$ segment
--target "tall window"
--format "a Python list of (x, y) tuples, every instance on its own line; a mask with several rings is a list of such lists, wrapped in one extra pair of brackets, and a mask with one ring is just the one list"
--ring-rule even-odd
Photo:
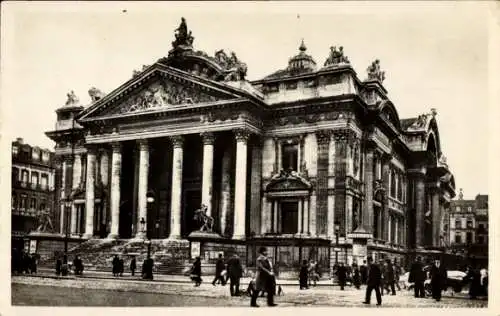
[(390, 185), (391, 185), (390, 189), (390, 193), (391, 197), (395, 197), (396, 193), (396, 175), (394, 171), (391, 171), (391, 180)]
[(472, 207), (469, 206), (468, 208), (468, 212), (472, 212)]
[(284, 170), (297, 171), (298, 171), (298, 144), (296, 143), (289, 144), (287, 143), (282, 145), (282, 166)]
[(31, 198), (30, 205), (30, 209), (32, 209), (36, 210), (37, 202), (36, 198)]
[(468, 221), (467, 219), (467, 228), (473, 228), (473, 222), (470, 218)]
[(38, 177), (38, 173), (36, 172), (32, 172), (31, 177), (31, 184), (36, 186), (37, 185), (39, 184)]
[(473, 242), (472, 239), (472, 234), (471, 232), (467, 232), (466, 235), (466, 240), (468, 244), (471, 244)]
[(25, 194), (21, 194), (19, 208), (21, 209), (25, 209), (27, 205), (27, 195)]
[(461, 223), (460, 219), (456, 219), (455, 222), (455, 227), (456, 229), (460, 229), (461, 227)]
[(460, 206), (457, 206), (456, 208), (456, 212), (460, 212), (461, 210)]
[(12, 179), (12, 184), (17, 183), (19, 180), (19, 169), (16, 167), (12, 167), (12, 175), (11, 173)]
[(46, 174), (42, 174), (40, 179), (41, 181), (40, 180), (40, 184), (42, 188), (42, 189), (46, 189), (48, 185), (48, 175)]
[(479, 244), (483, 244), (484, 242), (484, 236), (478, 236), (478, 242)]
[(462, 243), (461, 236), (460, 234), (456, 234), (455, 237), (455, 243), (458, 244)]
[(27, 178), (29, 178), (29, 174), (28, 170), (22, 170), (22, 177), (21, 181), (24, 183), (28, 183), (29, 179)]
[(19, 148), (20, 147), (14, 146), (12, 148), (12, 154), (16, 156), (18, 154)]

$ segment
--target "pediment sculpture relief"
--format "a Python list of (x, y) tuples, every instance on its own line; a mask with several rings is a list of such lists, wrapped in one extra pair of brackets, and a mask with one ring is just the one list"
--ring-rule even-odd
[(333, 47), (330, 47), (330, 53), (324, 64), (325, 67), (329, 66), (333, 66), (337, 65), (341, 63), (346, 63), (346, 64), (350, 63), (348, 59), (344, 54), (343, 48), (344, 47), (340, 46), (338, 52), (335, 46), (331, 46)]
[(213, 102), (218, 100), (218, 98), (202, 92), (196, 88), (173, 83), (165, 80), (153, 84), (128, 98), (121, 107), (121, 113), (138, 112), (153, 110), (161, 108), (167, 108), (172, 106), (185, 105), (206, 102)]
[(381, 70), (380, 66), (380, 62), (377, 58), (367, 69), (368, 76), (368, 80), (378, 80), (379, 82), (383, 82), (385, 79), (385, 72)]

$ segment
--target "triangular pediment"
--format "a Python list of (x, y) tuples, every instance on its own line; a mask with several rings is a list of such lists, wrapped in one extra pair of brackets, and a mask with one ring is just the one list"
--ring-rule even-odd
[(227, 85), (194, 75), (158, 63), (146, 69), (139, 75), (133, 78), (98, 101), (88, 108), (81, 112), (78, 119), (83, 122), (118, 117), (129, 114), (149, 113), (174, 109), (180, 109), (196, 105), (240, 100), (246, 97), (244, 93)]

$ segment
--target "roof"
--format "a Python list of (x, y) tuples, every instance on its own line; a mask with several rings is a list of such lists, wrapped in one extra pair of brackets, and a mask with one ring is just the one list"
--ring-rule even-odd
[(402, 129), (405, 130), (413, 124), (417, 119), (417, 117), (412, 118), (402, 119), (400, 121)]

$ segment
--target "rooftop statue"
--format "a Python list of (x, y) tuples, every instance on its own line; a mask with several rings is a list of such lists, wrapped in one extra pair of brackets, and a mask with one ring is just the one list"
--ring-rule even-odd
[(247, 72), (247, 65), (239, 60), (234, 52), (231, 52), (231, 55), (229, 56), (222, 50), (217, 50), (214, 55), (216, 62), (226, 71), (225, 80), (228, 81), (233, 81), (244, 80)]
[(415, 121), (410, 125), (409, 129), (417, 129), (424, 128), (427, 122), (427, 115), (425, 114), (420, 114)]
[(175, 41), (171, 42), (174, 49), (179, 47), (180, 46), (185, 46), (189, 47), (193, 45), (194, 38), (191, 31), (188, 31), (186, 21), (184, 17), (181, 17), (181, 22), (178, 28), (174, 30), (175, 34)]
[(341, 63), (350, 63), (348, 59), (344, 54), (343, 48), (344, 47), (340, 46), (338, 51), (337, 52), (336, 46), (332, 46), (331, 48), (330, 46), (330, 53), (324, 64), (325, 68), (327, 66), (332, 66), (337, 65)]
[(367, 69), (368, 75), (368, 80), (378, 80), (379, 82), (383, 82), (385, 79), (385, 73), (383, 70), (382, 72), (380, 66), (380, 62), (377, 58)]
[(79, 104), (79, 99), (76, 95), (72, 89), (68, 94), (67, 92), (67, 97), (66, 106), (74, 106)]
[(91, 87), (88, 91), (88, 93), (91, 99), (92, 103), (93, 103), (103, 98), (105, 94), (100, 90), (95, 87)]

